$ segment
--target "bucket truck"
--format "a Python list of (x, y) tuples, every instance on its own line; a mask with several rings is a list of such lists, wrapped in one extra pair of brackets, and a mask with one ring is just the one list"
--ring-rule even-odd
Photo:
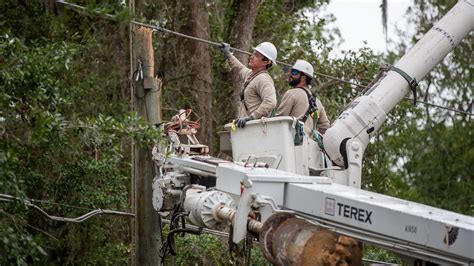
[[(231, 236), (233, 243), (239, 243), (249, 234), (257, 235), (265, 257), (275, 265), (310, 265), (333, 263), (361, 264), (362, 242), (372, 244), (392, 251), (411, 262), (474, 265), (474, 218), (464, 215), (368, 191), (361, 189), (362, 158), (371, 136), (380, 129), (388, 114), (419, 81), (474, 29), (474, 0), (460, 0), (426, 35), (381, 78), (374, 83), (365, 94), (354, 100), (327, 131), (323, 143), (326, 154), (312, 138), (305, 136), (301, 145), (294, 145), (295, 127), (299, 121), (291, 117), (279, 117), (250, 121), (245, 129), (235, 129), (231, 124), (225, 125), (229, 133), (221, 135), (221, 149), (232, 155), (232, 161), (215, 158), (206, 154), (207, 149), (196, 149), (197, 142), (189, 143), (190, 133), (179, 134), (173, 133), (170, 147), (159, 147), (154, 150), (153, 157), (160, 171), (153, 184), (153, 206), (159, 212), (180, 210), (189, 222), (200, 227), (225, 230), (232, 226)], [(186, 121), (180, 121), (179, 125), (186, 126)]]

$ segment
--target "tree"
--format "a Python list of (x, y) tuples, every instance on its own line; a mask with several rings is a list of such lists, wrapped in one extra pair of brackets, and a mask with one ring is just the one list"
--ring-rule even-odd
[(1, 192), (21, 198), (17, 203), (0, 203), (0, 264), (66, 264), (70, 263), (87, 264), (126, 264), (130, 253), (128, 219), (105, 217), (89, 220), (83, 224), (69, 224), (47, 220), (39, 212), (26, 208), (21, 199), (28, 198), (41, 200), (35, 203), (51, 215), (77, 217), (95, 208), (128, 210), (128, 193), (130, 166), (130, 155), (129, 138), (136, 138), (143, 145), (149, 145), (160, 139), (160, 133), (154, 127), (144, 123), (128, 110), (128, 82), (124, 77), (128, 76), (127, 53), (127, 33), (118, 25), (94, 16), (83, 16), (49, 3), (23, 1), (20, 5), (15, 1), (3, 1), (0, 5), (7, 20), (1, 25), (2, 35), (0, 39), (0, 125), (2, 129), (0, 135), (0, 180)]
[[(470, 215), (473, 213), (474, 200), (465, 189), (472, 189), (473, 183), (472, 175), (465, 171), (474, 163), (472, 155), (472, 116), (436, 108), (420, 103), (414, 106), (408, 102), (404, 102), (395, 108), (388, 118), (374, 145), (369, 145), (367, 152), (370, 156), (368, 162), (367, 183), (373, 190), (434, 206)], [(418, 98), (426, 102), (432, 102), (466, 112), (472, 112), (472, 71), (469, 60), (472, 50), (472, 35), (465, 38), (443, 61), (434, 68), (420, 84), (418, 91)], [(415, 30), (414, 36), (408, 36), (406, 32), (400, 30), (400, 34), (406, 40), (391, 47), (396, 47), (387, 57), (390, 63), (399, 58), (445, 14), (453, 7), (456, 1), (437, 1), (428, 3), (421, 1), (416, 3), (407, 10), (407, 15)], [(375, 174), (373, 170), (379, 168)]]
[[(188, 66), (190, 66), (193, 73), (191, 81), (193, 94), (196, 98), (195, 102), (197, 106), (198, 114), (200, 116), (201, 126), (199, 133), (201, 142), (212, 146), (213, 123), (214, 115), (212, 111), (212, 65), (209, 46), (207, 44), (188, 39), (183, 41), (183, 45), (187, 55), (184, 63)], [(202, 0), (188, 2), (189, 7), (182, 10), (186, 12), (189, 18), (182, 32), (189, 35), (206, 40), (210, 39), (208, 16), (208, 11), (206, 7), (206, 1)]]
[[(232, 46), (241, 50), (248, 51), (250, 47), (254, 29), (256, 20), (262, 1), (260, 0), (245, 0), (241, 1), (234, 1), (231, 6), (232, 10), (231, 15), (235, 14), (235, 16), (230, 19), (230, 29), (227, 39)], [(234, 117), (237, 117), (239, 104), (240, 100), (239, 95), (242, 88), (242, 81), (238, 74), (238, 72), (235, 68), (231, 73), (231, 85), (233, 89), (232, 98), (232, 106)], [(238, 53), (234, 53), (235, 57), (242, 63), (248, 62), (249, 58), (248, 54)]]
[[(50, 3), (7, 0), (0, 4), (5, 19), (0, 28), (3, 33), (0, 42), (0, 147), (0, 186), (3, 192), (22, 198), (32, 198), (64, 205), (42, 203), (41, 207), (54, 215), (77, 216), (83, 214), (84, 209), (107, 208), (127, 211), (129, 207), (130, 137), (149, 147), (162, 136), (153, 126), (146, 124), (130, 111), (128, 35), (124, 24), (112, 22), (90, 12), (77, 13)], [(331, 119), (335, 119), (347, 104), (362, 91), (362, 87), (327, 78), (324, 74), (362, 84), (368, 84), (377, 73), (380, 57), (368, 49), (346, 52), (342, 58), (330, 59), (329, 53), (337, 40), (337, 31), (331, 28), (332, 17), (320, 17), (319, 10), (328, 2), (275, 0), (271, 1), (142, 1), (135, 1), (143, 12), (135, 18), (208, 40), (227, 41), (244, 50), (263, 41), (270, 41), (278, 47), (279, 60), (291, 63), (300, 58), (310, 61), (318, 72), (314, 89), (325, 105)], [(389, 115), (386, 125), (365, 152), (364, 186), (372, 190), (473, 215), (472, 178), (469, 171), (473, 161), (471, 116), (454, 114), (404, 102)], [(38, 214), (25, 208), (23, 204), (2, 203), (0, 207), (0, 264), (68, 264), (126, 264), (130, 255), (130, 238), (128, 221), (116, 218), (94, 218), (85, 224), (71, 225), (39, 219)], [(195, 106), (204, 129), (202, 141), (210, 144), (209, 137), (235, 116), (231, 103), (238, 100), (234, 93), (241, 88), (234, 79), (231, 85), (223, 57), (217, 47), (157, 31), (154, 36), (157, 75), (163, 79), (164, 119), (168, 119), (180, 109)], [(472, 52), (472, 36), (428, 77), (421, 94), (425, 100), (441, 99), (443, 104), (468, 111), (472, 110), (472, 71), (468, 64)], [(438, 1), (433, 3), (417, 2), (411, 11), (418, 32), (424, 32), (432, 18), (445, 12), (453, 2)], [(126, 17), (126, 11), (115, 1), (104, 1), (96, 6), (90, 6), (88, 10), (99, 8), (102, 13), (117, 13)], [(279, 95), (287, 89), (287, 81), (281, 65), (271, 69)], [(392, 62), (403, 53), (408, 44), (402, 44), (386, 59)], [(447, 160), (442, 153), (454, 155)]]

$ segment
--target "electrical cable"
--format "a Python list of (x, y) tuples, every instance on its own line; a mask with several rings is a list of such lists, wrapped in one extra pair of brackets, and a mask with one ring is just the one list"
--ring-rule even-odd
[[(417, 99), (416, 102), (419, 103), (420, 103), (434, 107), (446, 110), (451, 111), (462, 114), (470, 116), (474, 116), (474, 113), (472, 113), (465, 111), (453, 108), (448, 107), (435, 104), (423, 101)], [(414, 99), (407, 97), (405, 97), (404, 100), (414, 101), (412, 100)]]
[[(52, 220), (66, 222), (74, 222), (79, 223), (84, 221), (98, 214), (103, 214), (125, 216), (134, 217), (134, 214), (130, 213), (123, 212), (111, 210), (96, 209), (79, 217), (75, 218), (71, 218), (55, 216), (50, 215), (40, 208), (31, 202), (35, 201), (39, 202), (43, 202), (62, 206), (66, 206), (75, 208), (86, 209), (86, 208), (63, 204), (40, 200), (26, 199), (22, 199), (11, 195), (0, 193), (0, 201), (9, 202), (19, 201), (26, 205), (26, 206), (31, 207), (38, 211), (46, 217)], [(170, 248), (170, 253), (176, 256), (176, 251), (175, 247), (170, 245), (170, 241), (175, 233), (189, 233), (197, 235), (204, 233), (210, 234), (222, 237), (230, 238), (230, 234), (225, 232), (214, 230), (208, 229), (191, 225), (186, 225), (182, 228), (177, 228), (170, 231), (165, 242), (162, 247), (167, 254), (167, 248)], [(363, 258), (362, 260), (368, 262), (374, 262), (388, 265), (392, 265), (394, 264), (366, 259)], [(162, 219), (161, 218), (162, 222), (170, 224), (172, 222), (166, 219)], [(164, 256), (162, 256), (162, 264), (164, 261)]]
[(177, 228), (170, 231), (167, 237), (167, 241), (169, 245), (168, 245), (170, 253), (174, 256), (177, 254), (174, 242), (174, 234), (177, 233), (188, 233), (192, 234), (199, 235), (202, 233), (202, 228), (198, 227), (198, 229), (188, 228)]
[(91, 211), (95, 209), (76, 206), (60, 203), (53, 202), (45, 200), (29, 199), (28, 200), (32, 202), (30, 203), (34, 203), (36, 202), (48, 204), (53, 205), (59, 206), (72, 208), (76, 209), (85, 210)]
[[(214, 230), (200, 227), (188, 224), (187, 223), (186, 228), (197, 230), (201, 230), (203, 234), (204, 233), (217, 236), (219, 237), (230, 238), (230, 234), (226, 232), (222, 231)], [(387, 262), (373, 260), (371, 259), (367, 259), (363, 258), (362, 261), (368, 262), (371, 263), (375, 263), (385, 265), (395, 265), (395, 264)], [(170, 220), (166, 219), (161, 219), (162, 222), (166, 224), (170, 224)], [(308, 220), (312, 223), (321, 226), (323, 225), (317, 222), (318, 221)], [(326, 226), (322, 226), (330, 229), (335, 229), (332, 227)], [(255, 241), (253, 242), (257, 242), (259, 241)]]
[[(177, 120), (171, 121), (169, 123), (165, 124), (165, 130), (164, 128), (165, 133), (169, 132), (170, 130), (174, 130), (176, 131), (180, 129), (186, 128), (187, 129), (199, 129), (201, 124), (197, 121), (192, 121), (188, 120), (188, 119), (192, 113), (192, 109), (187, 109), (182, 112), (179, 113), (175, 116)], [(180, 118), (183, 114), (187, 114), (184, 118)]]
[[(229, 237), (229, 233), (221, 231), (204, 228), (202, 228), (202, 232), (205, 233), (221, 237), (225, 237), (227, 238)], [(190, 224), (186, 224), (186, 228), (198, 229), (202, 227), (195, 226)], [(171, 221), (167, 219), (161, 219), (163, 223), (168, 224), (170, 224)]]
[[(176, 205), (171, 214), (171, 218), (169, 223), (169, 227), (170, 231), (169, 231), (165, 241), (163, 243), (160, 250), (161, 264), (164, 264), (166, 257), (169, 252), (172, 256), (176, 256), (176, 252), (174, 234), (179, 227), (179, 223), (180, 217), (182, 220), (182, 225), (181, 229), (185, 229), (186, 227), (184, 215), (185, 216), (188, 214), (184, 212), (183, 203), (184, 205), (184, 198), (187, 190), (193, 186), (191, 185), (186, 185), (183, 189), (180, 195), (179, 201)], [(184, 237), (184, 230), (182, 235)], [(192, 230), (194, 229), (189, 229)]]
[[(197, 41), (203, 42), (210, 45), (221, 46), (221, 43), (215, 42), (185, 34), (174, 31), (161, 27), (157, 25), (152, 25), (132, 20), (131, 19), (130, 23), (135, 25), (154, 29), (154, 30), (175, 35), (178, 36), (190, 39)], [(315, 72), (315, 74), (321, 76), (342, 82), (364, 88), (368, 85), (359, 84), (332, 76), (323, 73)], [(83, 11), (87, 11), (88, 10), (84, 7), (61, 0), (57, 0), (57, 2)], [(252, 55), (252, 53), (234, 47), (230, 47), (231, 50), (239, 52), (248, 55)], [(109, 14), (104, 14), (97, 12), (96, 13), (101, 16), (105, 16), (108, 19), (115, 20), (114, 16)], [(286, 67), (291, 67), (292, 65), (285, 62), (279, 61), (277, 60), (276, 62), (281, 65), (288, 66)]]
[[(152, 25), (132, 20), (131, 19), (130, 23), (135, 25), (154, 29), (154, 30), (162, 32), (167, 33), (201, 42), (211, 45), (220, 46), (222, 43), (215, 42), (181, 33), (164, 28), (157, 25)], [(367, 88), (369, 86), (364, 84), (359, 84), (349, 81), (345, 80), (329, 75), (323, 73), (315, 72), (316, 75), (352, 85), (363, 88)], [(474, 114), (466, 111), (459, 110), (422, 101), (416, 101), (430, 106), (460, 113), (465, 115), (474, 116)], [(62, 4), (86, 12), (88, 11), (85, 7), (70, 3), (63, 0), (57, 0), (57, 2)], [(98, 15), (103, 17), (114, 21), (116, 20), (114, 16), (110, 14), (105, 14), (95, 11), (94, 12)], [(234, 47), (230, 47), (231, 50), (249, 55), (252, 53)], [(287, 67), (291, 67), (293, 65), (280, 61), (276, 61), (277, 63)], [(414, 100), (406, 97), (406, 100)]]
[[(11, 195), (5, 194), (0, 193), (0, 201), (11, 202), (18, 201), (29, 207), (33, 208), (39, 212), (44, 216), (49, 219), (57, 221), (66, 222), (72, 222), (79, 223), (83, 222), (92, 217), (99, 214), (113, 215), (133, 217), (135, 216), (134, 214), (112, 210), (102, 209), (96, 209), (89, 212), (81, 216), (74, 218), (56, 216), (50, 215), (45, 211), (33, 203), (32, 202), (39, 200), (22, 199)], [(71, 204), (67, 206), (72, 207)], [(80, 208), (79, 206), (75, 208)]]

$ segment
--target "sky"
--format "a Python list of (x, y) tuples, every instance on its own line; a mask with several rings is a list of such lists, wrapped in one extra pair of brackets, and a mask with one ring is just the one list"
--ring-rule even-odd
[[(345, 41), (340, 48), (345, 50), (349, 49), (356, 50), (365, 46), (371, 48), (377, 52), (382, 52), (386, 51), (385, 36), (383, 32), (381, 7), (380, 9), (381, 0), (332, 0), (327, 7), (327, 12), (335, 15), (336, 19), (335, 25), (340, 29), (342, 37)], [(387, 24), (388, 38), (397, 39), (395, 31), (395, 24), (402, 28), (406, 26), (406, 21), (403, 16), (410, 4), (410, 0), (387, 0), (388, 4), (388, 20)], [(364, 46), (364, 41), (368, 42)]]

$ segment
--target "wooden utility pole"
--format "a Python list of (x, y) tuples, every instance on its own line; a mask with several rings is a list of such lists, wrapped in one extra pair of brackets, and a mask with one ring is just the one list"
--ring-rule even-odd
[[(151, 147), (140, 146), (134, 141), (133, 148), (132, 199), (135, 215), (133, 239), (134, 245), (134, 254), (133, 263), (136, 265), (160, 265), (160, 252), (162, 243), (161, 234), (161, 219), (157, 212), (153, 209), (152, 202), (152, 183), (154, 175), (154, 168), (151, 151)], [(133, 85), (132, 92), (132, 100), (133, 110), (151, 124), (158, 124), (161, 120), (161, 83), (158, 79), (154, 78), (154, 56), (152, 42), (152, 30), (148, 28), (132, 26), (131, 39), (131, 44), (133, 48), (131, 57), (133, 69), (132, 81)]]

